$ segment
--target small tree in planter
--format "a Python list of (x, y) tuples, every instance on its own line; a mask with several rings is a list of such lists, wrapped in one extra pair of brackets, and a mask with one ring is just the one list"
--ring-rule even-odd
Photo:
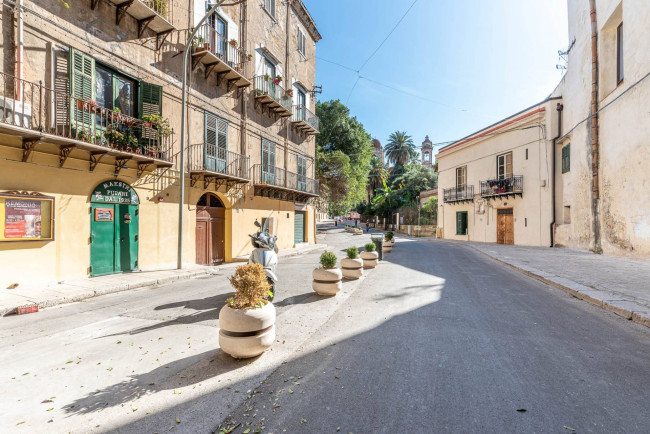
[(341, 266), (343, 277), (354, 280), (359, 279), (363, 274), (363, 260), (359, 258), (359, 253), (358, 248), (354, 247), (349, 247), (346, 252), (348, 257), (341, 260)]
[(257, 356), (270, 347), (275, 339), (275, 329), (274, 325), (276, 315), (274, 305), (265, 298), (269, 295), (270, 287), (262, 264), (247, 264), (237, 267), (234, 275), (229, 279), (231, 284), (235, 289), (234, 296), (226, 301), (226, 305), (220, 310), (219, 317), (220, 328), (219, 335), (219, 345), (223, 351), (235, 358), (248, 358)]
[(320, 258), (321, 267), (314, 269), (312, 287), (315, 292), (320, 295), (336, 295), (342, 288), (342, 273), (340, 269), (336, 267), (337, 259), (336, 255), (334, 253), (325, 251)]
[(394, 236), (393, 232), (389, 231), (385, 233), (385, 240), (383, 241), (383, 245), (382, 249), (383, 253), (387, 253), (391, 252), (394, 244)]
[(364, 249), (365, 251), (361, 253), (361, 258), (363, 261), (363, 267), (368, 269), (375, 268), (378, 263), (378, 254), (376, 251), (376, 245), (372, 242), (364, 245)]

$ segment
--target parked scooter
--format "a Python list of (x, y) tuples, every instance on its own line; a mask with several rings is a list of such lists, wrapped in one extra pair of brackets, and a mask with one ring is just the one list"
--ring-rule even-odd
[(275, 294), (277, 280), (276, 270), (278, 261), (276, 241), (278, 236), (270, 236), (268, 225), (269, 220), (268, 218), (262, 227), (258, 221), (255, 221), (255, 225), (261, 230), (253, 235), (248, 235), (252, 238), (252, 243), (255, 248), (251, 254), (249, 259), (249, 263), (262, 265), (266, 274), (268, 282), (271, 286), (271, 294), (268, 300), (272, 301)]

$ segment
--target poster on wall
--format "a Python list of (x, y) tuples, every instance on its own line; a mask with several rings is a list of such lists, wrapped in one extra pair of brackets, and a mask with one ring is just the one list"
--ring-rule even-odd
[(41, 238), (41, 201), (35, 200), (21, 200), (7, 199), (5, 202), (5, 219), (4, 238)]

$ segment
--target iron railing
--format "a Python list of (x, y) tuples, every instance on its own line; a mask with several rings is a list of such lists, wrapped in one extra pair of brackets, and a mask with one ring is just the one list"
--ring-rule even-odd
[(312, 195), (319, 195), (319, 181), (305, 176), (276, 167), (272, 168), (267, 168), (260, 164), (253, 165), (253, 183), (257, 185), (265, 184), (291, 190), (303, 192)]
[(95, 101), (78, 99), (67, 94), (48, 88), (44, 85), (23, 80), (0, 72), (0, 126), (7, 125), (22, 129), (55, 136), (60, 138), (84, 142), (94, 145), (163, 160), (171, 162), (171, 134), (160, 132), (150, 125), (140, 120), (123, 114), (118, 111), (98, 106)]
[(203, 24), (197, 31), (192, 42), (195, 47), (195, 52), (207, 50), (238, 73), (248, 79), (250, 76), (249, 66), (251, 62), (252, 58), (244, 49), (238, 46), (236, 40), (228, 40), (221, 35), (209, 24)]
[(277, 79), (269, 76), (258, 76), (254, 77), (256, 96), (267, 95), (284, 107), (287, 111), (292, 111), (292, 98), (282, 87)]
[(173, 4), (173, 0), (141, 0), (141, 2), (156, 13), (169, 22), (173, 21), (172, 20)]
[(523, 194), (523, 175), (517, 175), (508, 177), (488, 180), (480, 182), (480, 193), (482, 197), (516, 194)]
[(292, 121), (297, 122), (303, 121), (310, 125), (314, 130), (319, 131), (319, 118), (313, 113), (303, 105), (293, 105), (293, 114)]
[(219, 173), (235, 178), (250, 179), (249, 172), (249, 157), (229, 151), (214, 144), (206, 144), (189, 145), (188, 150), (188, 169), (190, 172), (195, 171), (207, 171)]
[(464, 186), (460, 186), (444, 189), (443, 190), (443, 202), (453, 202), (460, 201), (473, 200), (474, 194), (474, 185), (466, 185)]

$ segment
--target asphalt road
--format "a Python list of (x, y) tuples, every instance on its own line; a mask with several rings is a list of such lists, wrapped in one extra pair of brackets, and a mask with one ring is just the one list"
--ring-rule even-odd
[[(462, 244), (434, 241), (399, 239), (391, 254), (360, 282), (347, 282), (337, 297), (321, 298), (310, 289), (311, 269), (318, 263), (318, 252), (281, 260), (279, 273), (281, 281), (277, 298), (277, 342), (260, 358), (236, 362), (217, 348), (218, 313), (231, 291), (225, 278), (233, 271), (225, 267), (218, 276), (108, 295), (19, 317), (0, 319), (0, 386), (3, 390), (3, 403), (0, 407), (0, 432), (169, 432), (206, 433), (237, 425), (234, 434), (263, 428), (262, 433), (457, 433), (582, 433), (650, 433), (650, 331), (507, 268)], [(348, 245), (363, 245), (369, 236), (355, 236), (329, 226), (319, 238), (341, 256)]]
[(305, 343), (299, 357), (281, 366), (244, 401), (221, 426), (227, 427), (242, 423), (234, 432), (264, 427), (263, 433), (557, 433), (650, 433), (650, 330), (595, 307), (501, 265), (464, 246), (443, 242), (400, 240), (386, 262), (380, 265), (314, 336), (326, 337), (326, 341)]

